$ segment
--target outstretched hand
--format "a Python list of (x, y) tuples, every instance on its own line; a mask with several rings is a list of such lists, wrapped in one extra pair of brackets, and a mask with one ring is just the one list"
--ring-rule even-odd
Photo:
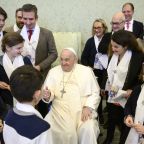
[(49, 91), (48, 87), (44, 87), (46, 88), (42, 90), (42, 97), (44, 101), (48, 102), (50, 100), (51, 94), (50, 89)]

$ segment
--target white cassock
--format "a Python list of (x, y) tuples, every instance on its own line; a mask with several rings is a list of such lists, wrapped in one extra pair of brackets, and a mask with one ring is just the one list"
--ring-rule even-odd
[[(99, 134), (99, 128), (98, 123), (96, 119), (97, 115), (96, 111), (100, 101), (99, 91), (99, 87), (97, 82), (91, 69), (87, 67), (82, 65), (76, 64), (74, 68), (71, 72), (63, 72), (61, 66), (57, 66), (50, 70), (44, 84), (44, 89), (47, 85), (51, 91), (52, 95), (51, 94), (52, 106), (50, 111), (45, 118), (45, 120), (49, 122), (51, 126), (53, 138), (53, 144), (97, 144), (97, 138)], [(92, 112), (92, 119), (87, 120), (86, 122), (82, 122), (81, 119), (81, 115), (83, 107), (83, 106), (87, 106), (91, 108)], [(62, 95), (61, 91), (63, 88), (63, 86), (66, 93)]]

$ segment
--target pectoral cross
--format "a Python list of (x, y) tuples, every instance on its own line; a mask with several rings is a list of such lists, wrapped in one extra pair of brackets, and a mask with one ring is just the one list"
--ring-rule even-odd
[(67, 93), (66, 92), (64, 89), (64, 88), (60, 91), (61, 93), (61, 98), (63, 98), (63, 94)]

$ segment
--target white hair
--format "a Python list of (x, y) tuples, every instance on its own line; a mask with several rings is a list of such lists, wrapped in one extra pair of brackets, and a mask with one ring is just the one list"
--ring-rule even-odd
[(62, 51), (65, 50), (69, 50), (71, 52), (77, 57), (77, 53), (76, 52), (73, 48), (70, 47), (62, 49)]

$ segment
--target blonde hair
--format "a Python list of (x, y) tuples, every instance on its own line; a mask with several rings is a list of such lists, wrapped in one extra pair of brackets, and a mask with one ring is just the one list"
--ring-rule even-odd
[(102, 25), (104, 29), (104, 35), (108, 30), (108, 28), (105, 21), (104, 20), (99, 18), (100, 19), (96, 19), (93, 23), (92, 30), (92, 35), (95, 35), (94, 26), (94, 25), (96, 22), (100, 22)]

